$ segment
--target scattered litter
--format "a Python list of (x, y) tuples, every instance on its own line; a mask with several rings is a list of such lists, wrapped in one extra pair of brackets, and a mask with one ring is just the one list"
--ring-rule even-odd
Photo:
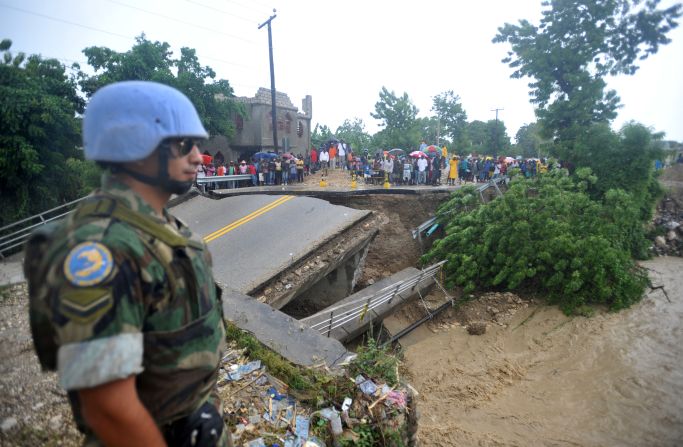
[[(360, 390), (365, 394), (371, 396), (375, 394), (377, 390), (377, 386), (372, 380), (368, 379), (366, 380), (360, 376), (359, 375), (356, 379), (356, 384), (359, 385)], [(362, 380), (359, 383), (358, 379), (359, 376)]]
[(356, 391), (322, 410), (316, 410), (315, 403), (303, 405), (296, 399), (311, 399), (289, 388), (285, 383), (268, 373), (267, 368), (258, 360), (250, 361), (243, 350), (232, 350), (223, 357), (219, 386), (219, 391), (224, 405), (223, 410), (231, 430), (233, 445), (251, 447), (271, 446), (286, 447), (323, 447), (327, 445), (353, 445), (359, 440), (357, 432), (352, 431), (360, 425), (380, 423), (395, 429), (401, 422), (396, 419), (407, 415), (408, 388), (402, 387), (398, 389), (360, 374), (351, 380)]
[(407, 397), (405, 392), (401, 391), (390, 391), (386, 398), (386, 402), (401, 409), (405, 408), (407, 404)]
[(340, 415), (334, 408), (326, 408), (319, 411), (318, 414), (329, 421), (330, 421), (331, 429), (333, 436), (336, 437), (342, 434), (343, 432)]
[(243, 365), (232, 365), (230, 369), (232, 370), (226, 374), (226, 379), (230, 381), (236, 381), (240, 380), (245, 376), (261, 368), (261, 360), (256, 360)]
[(247, 445), (249, 447), (266, 447), (266, 445), (263, 439), (264, 438), (256, 438), (256, 439), (249, 441)]
[(300, 439), (306, 440), (309, 436), (309, 428), (310, 420), (307, 416), (297, 415), (296, 420), (295, 435)]

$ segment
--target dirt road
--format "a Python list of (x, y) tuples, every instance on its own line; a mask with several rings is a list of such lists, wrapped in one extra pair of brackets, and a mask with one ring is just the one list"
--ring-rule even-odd
[[(683, 258), (661, 257), (642, 264), (650, 270), (654, 285), (663, 285), (664, 289), (653, 289), (639, 304), (619, 313), (600, 313), (592, 318), (567, 317), (554, 307), (532, 304), (494, 310), (497, 315), (489, 324), (487, 332), (480, 336), (469, 335), (454, 313), (411, 334), (401, 342), (411, 381), (420, 393), (418, 404), (420, 411), (419, 437), (424, 446), (529, 446), (533, 445), (574, 446), (674, 446), (683, 444), (683, 274)], [(490, 304), (485, 310), (491, 312)]]

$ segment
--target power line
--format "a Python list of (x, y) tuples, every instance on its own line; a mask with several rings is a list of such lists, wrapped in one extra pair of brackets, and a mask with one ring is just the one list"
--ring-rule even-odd
[(0, 7), (10, 9), (54, 21), (68, 24), (74, 26), (91, 30), (99, 32), (126, 39), (131, 39), (131, 37), (117, 33), (108, 31), (74, 22), (66, 20), (24, 9), (15, 7), (0, 3)]
[(227, 33), (222, 32), (222, 31), (206, 27), (189, 22), (178, 19), (151, 11), (131, 5), (115, 0), (106, 0), (108, 2), (153, 15), (172, 21), (212, 32), (243, 41), (244, 42), (255, 45), (257, 43), (239, 36)]
[(207, 9), (227, 15), (252, 23), (256, 21), (255, 20), (247, 18), (228, 12), (221, 9), (210, 6), (193, 0), (185, 0), (189, 3), (190, 3), (203, 7)]
[[(228, 2), (233, 3), (246, 9), (249, 9), (255, 12), (262, 13), (263, 13), (263, 10), (259, 10), (254, 8), (250, 5), (241, 3), (233, 0), (227, 0)], [(253, 1), (251, 2), (257, 4), (260, 6), (267, 9), (271, 9), (271, 8), (259, 2), (251, 0)]]
[[(24, 9), (11, 6), (0, 3), (0, 7), (14, 10), (31, 15), (34, 15), (45, 19), (67, 24), (69, 25), (87, 29), (93, 31), (111, 35), (129, 40), (134, 40), (136, 37), (112, 32), (98, 28), (70, 21)], [(224, 64), (252, 70), (253, 67), (238, 63), (232, 62), (222, 59), (197, 53), (197, 57), (199, 58), (211, 60)], [(70, 59), (53, 57), (56, 59), (68, 61), (72, 61)], [(78, 61), (77, 61), (75, 62), (83, 63)]]

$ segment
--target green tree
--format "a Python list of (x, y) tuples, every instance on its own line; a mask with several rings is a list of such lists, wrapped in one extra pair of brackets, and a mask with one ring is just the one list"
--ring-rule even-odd
[(444, 139), (440, 132), (440, 124), (438, 118), (434, 116), (430, 117), (416, 118), (416, 124), (420, 131), (421, 139), (430, 144), (440, 145), (450, 143), (447, 139)]
[(465, 131), (468, 144), (464, 147), (456, 147), (456, 152), (461, 155), (465, 155), (471, 152), (476, 152), (480, 154), (493, 154), (492, 147), (488, 145), (488, 137), (489, 133), (485, 122), (478, 120), (474, 120), (466, 125)]
[(370, 134), (366, 132), (363, 120), (359, 118), (355, 118), (352, 120), (346, 119), (337, 129), (336, 134), (337, 138), (342, 139), (346, 142), (351, 144), (351, 148), (357, 153), (364, 148), (368, 148), (372, 140), (372, 138)]
[(440, 131), (440, 135), (445, 137), (457, 146), (462, 146), (466, 143), (465, 128), (467, 124), (467, 115), (460, 102), (460, 97), (450, 90), (433, 97), (432, 111), (436, 113), (436, 117), (439, 123)]
[(486, 122), (476, 120), (467, 124), (465, 128), (467, 140), (470, 145), (460, 148), (456, 146), (456, 152), (463, 156), (473, 152), (480, 154), (499, 155), (505, 154), (509, 151), (511, 144), (506, 128), (503, 121), (490, 120)]
[(642, 124), (628, 123), (617, 133), (613, 132), (608, 125), (594, 125), (588, 128), (585, 135), (576, 142), (573, 159), (578, 166), (589, 167), (600, 180), (588, 189), (592, 196), (597, 199), (604, 197), (609, 190), (620, 189), (631, 194), (631, 199), (640, 210), (639, 221), (647, 221), (651, 215), (651, 202), (662, 193), (654, 176), (654, 161), (663, 156), (661, 133), (654, 133)]
[(547, 135), (563, 141), (572, 141), (590, 124), (611, 121), (615, 116), (620, 101), (615, 91), (606, 89), (605, 75), (634, 74), (638, 68), (638, 62), (657, 52), (659, 46), (670, 41), (665, 35), (678, 25), (676, 20), (681, 14), (681, 4), (664, 9), (657, 9), (660, 0), (555, 0), (541, 2), (544, 8), (540, 25), (536, 26), (523, 19), (518, 25), (506, 24), (498, 30), (493, 42), (508, 42), (512, 48), (504, 60), (513, 70), (512, 78), (531, 77), (530, 90), (531, 102), (537, 106), (536, 113)]
[(234, 101), (234, 92), (228, 81), (222, 79), (215, 81), (216, 73), (209, 66), (201, 66), (194, 50), (186, 47), (181, 48), (179, 59), (173, 59), (169, 44), (165, 42), (149, 41), (144, 34), (136, 38), (136, 43), (129, 51), (120, 53), (105, 47), (89, 47), (83, 50), (89, 63), (95, 70), (95, 74), (91, 76), (81, 75), (80, 86), (89, 97), (102, 86), (115, 82), (127, 80), (146, 80), (160, 82), (174, 87), (185, 93), (194, 104), (207, 131), (212, 135), (220, 134), (230, 139), (235, 134), (234, 115), (245, 116), (244, 106)]
[(373, 140), (375, 144), (384, 149), (393, 148), (400, 148), (408, 150), (416, 146), (419, 142), (421, 138), (419, 124), (417, 120), (418, 109), (411, 101), (406, 92), (399, 98), (393, 91), (388, 90), (383, 86), (379, 94), (380, 98), (375, 105), (375, 112), (370, 114), (372, 117), (381, 121), (380, 126), (384, 128), (375, 135)]
[(315, 126), (311, 135), (311, 142), (317, 149), (322, 144), (326, 142), (330, 139), (334, 137), (334, 135), (331, 130), (327, 125), (322, 125), (318, 123)]
[(84, 111), (84, 102), (77, 92), (77, 80), (74, 74), (67, 74), (66, 68), (55, 59), (43, 59), (37, 55), (25, 56), (22, 52), (14, 55), (10, 52), (11, 41), (6, 39), (0, 43), (3, 59), (0, 65), (0, 192), (0, 207), (3, 211), (0, 217), (0, 224), (3, 225), (78, 198), (83, 190), (84, 182), (78, 170), (70, 169), (69, 159), (82, 160), (82, 151), (78, 148), (80, 144), (80, 119), (76, 117)]
[(538, 123), (529, 123), (520, 127), (516, 134), (515, 139), (516, 140), (515, 155), (520, 155), (525, 158), (540, 157), (541, 153), (541, 148), (544, 141), (540, 133), (540, 129)]

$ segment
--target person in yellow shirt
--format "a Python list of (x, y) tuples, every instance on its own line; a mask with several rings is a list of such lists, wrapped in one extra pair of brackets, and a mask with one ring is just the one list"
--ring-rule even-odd
[(446, 146), (444, 145), (441, 150), (442, 152), (442, 156), (444, 159), (448, 159), (448, 150)]
[(455, 185), (455, 184), (458, 179), (458, 165), (459, 161), (457, 157), (457, 156), (454, 155), (449, 162), (449, 167), (450, 165), (449, 172), (447, 182), (448, 185)]
[(543, 163), (539, 160), (537, 160), (537, 172), (541, 174), (543, 174), (547, 173), (548, 169), (546, 164)]

